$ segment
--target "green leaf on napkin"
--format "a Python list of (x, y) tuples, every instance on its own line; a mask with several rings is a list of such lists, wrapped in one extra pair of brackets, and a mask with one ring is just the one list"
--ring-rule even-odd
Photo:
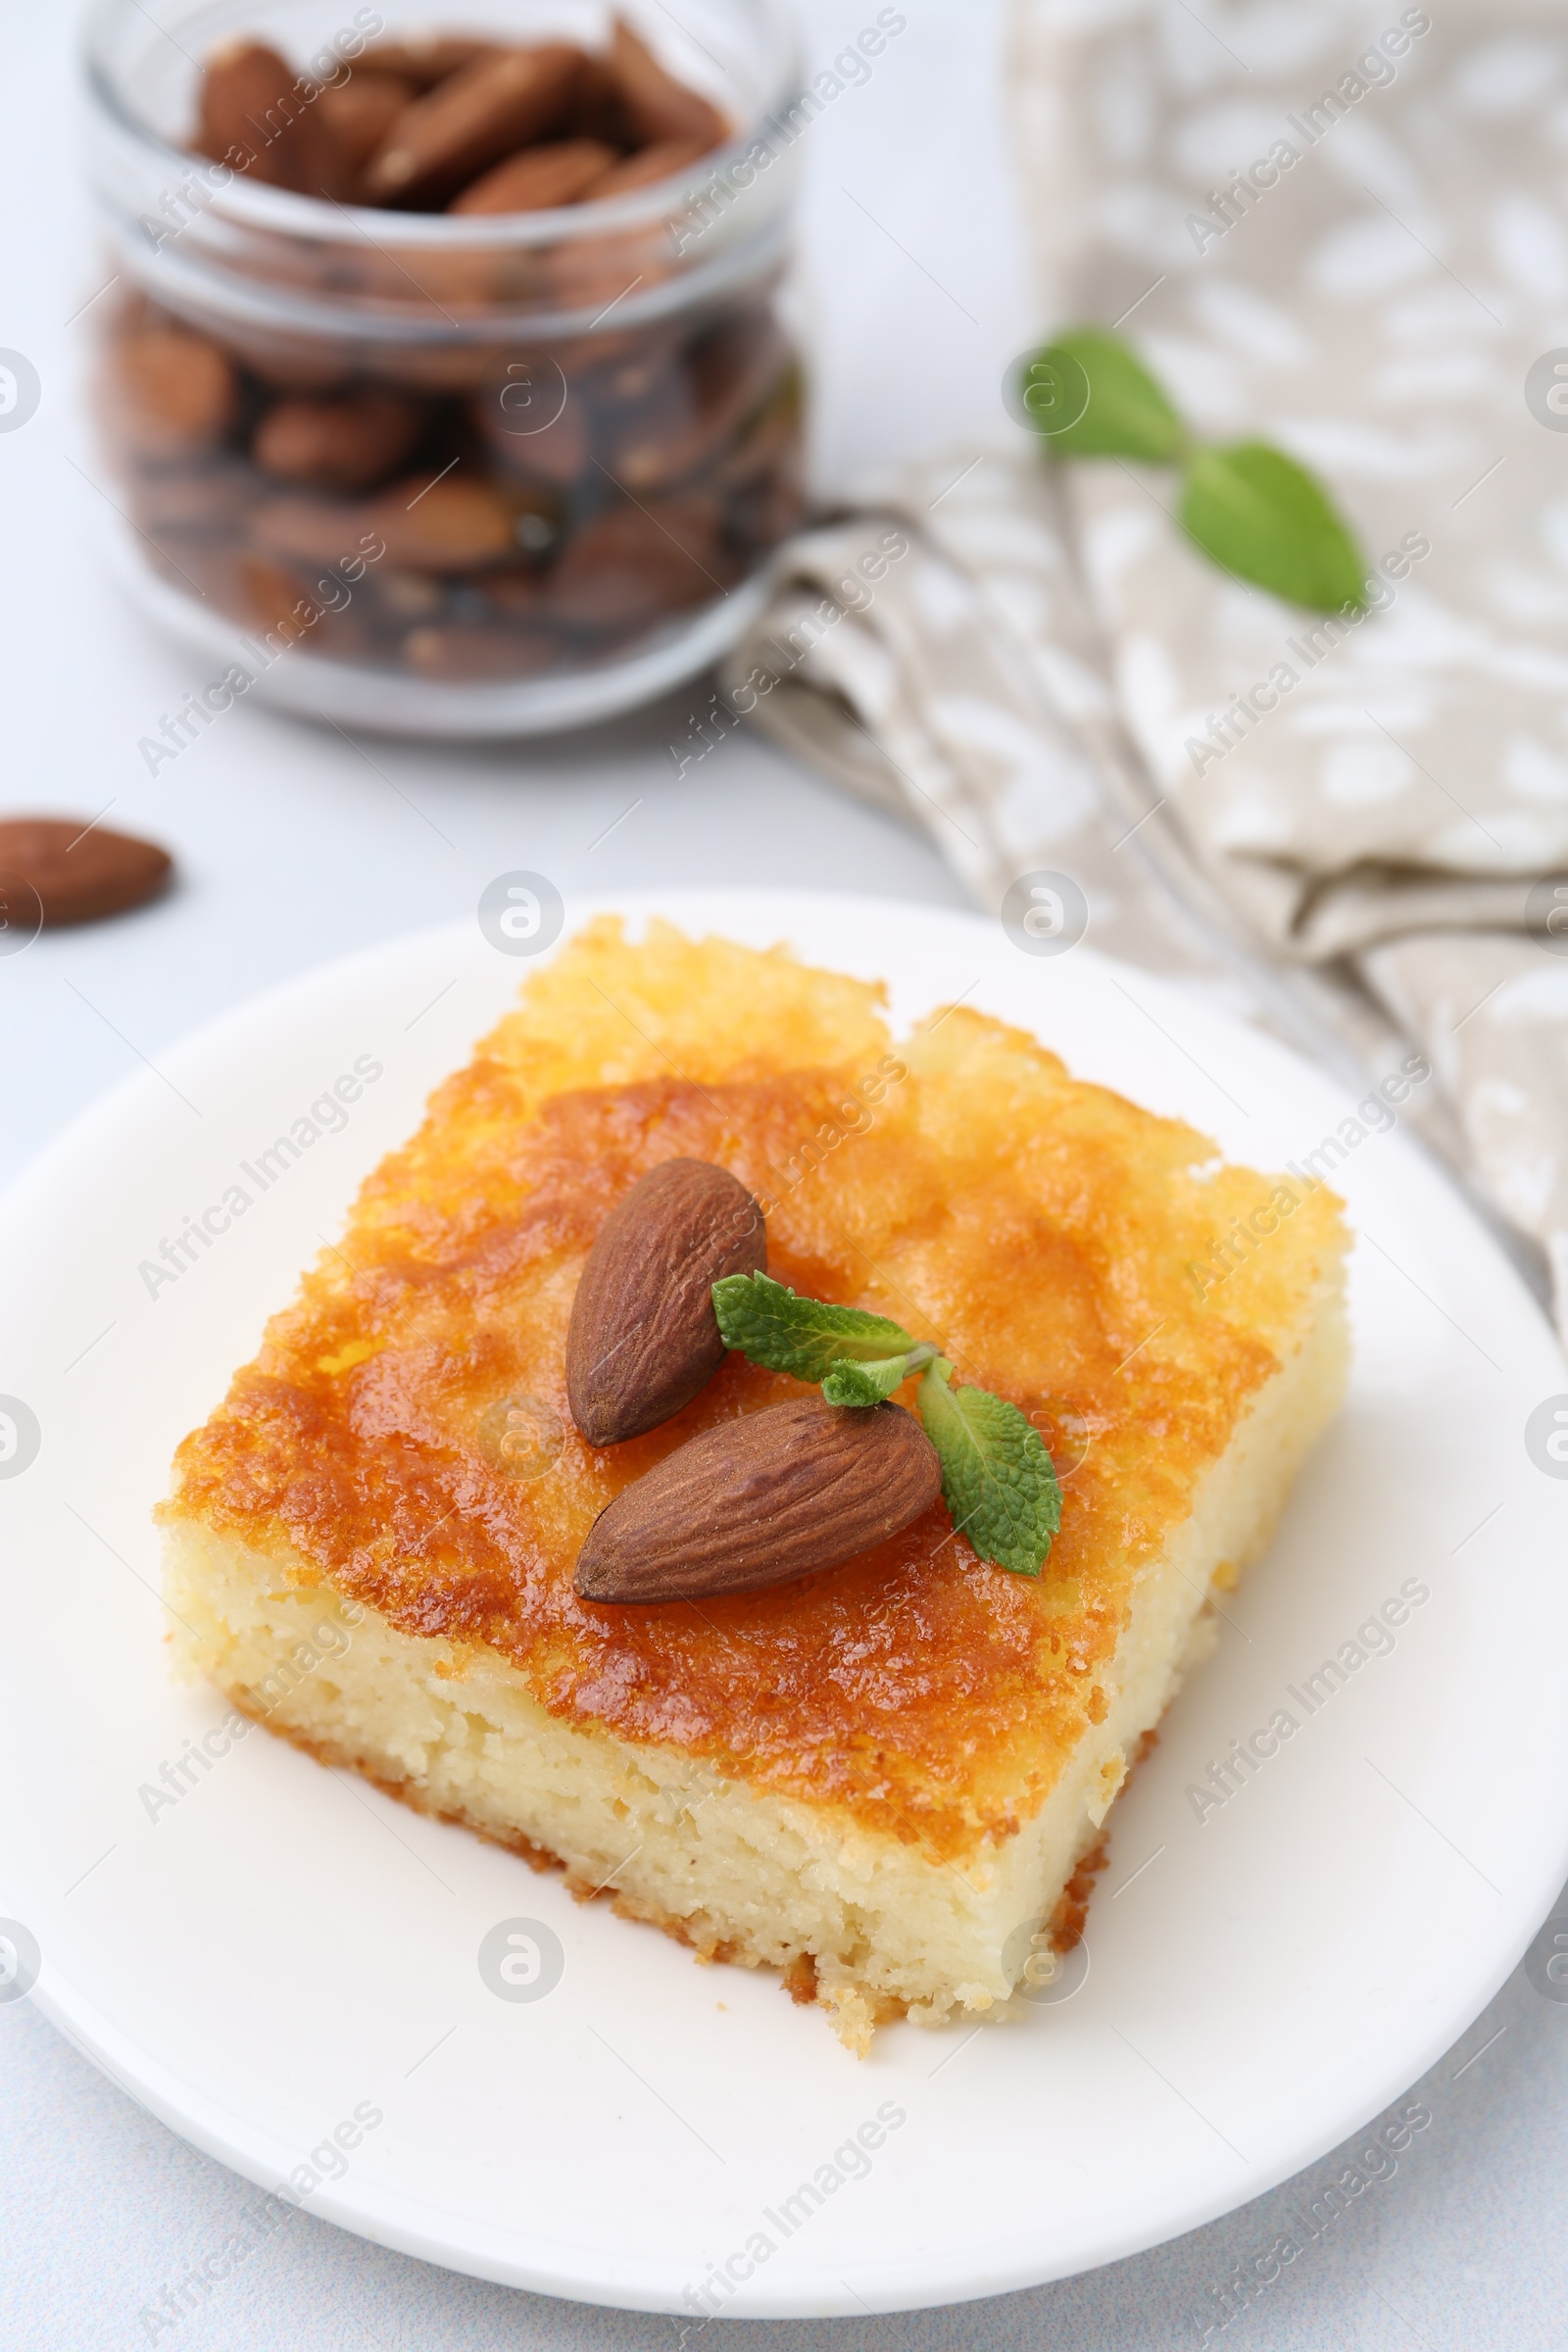
[(1351, 531), (1312, 473), (1283, 452), (1257, 439), (1211, 447), (1195, 441), (1165, 391), (1128, 344), (1110, 330), (1085, 325), (1062, 335), (1025, 361), (1008, 395), (1010, 412), (1034, 425), (1049, 456), (1065, 459), (1104, 457), (1185, 466), (1179, 518), (1190, 539), (1213, 561), (1237, 576), (1306, 609), (1326, 612), (1362, 611), (1366, 602), (1366, 563)]
[(1253, 440), (1197, 451), (1189, 464), (1179, 516), (1188, 535), (1219, 564), (1287, 601), (1317, 611), (1361, 610), (1365, 601), (1365, 564), (1350, 533), (1321, 486), (1296, 461), (1266, 443)]
[(1025, 365), (1021, 401), (1054, 455), (1074, 457), (1111, 456), (1163, 464), (1178, 458), (1185, 441), (1184, 425), (1163, 389), (1123, 340), (1106, 330), (1080, 328), (1049, 345)]

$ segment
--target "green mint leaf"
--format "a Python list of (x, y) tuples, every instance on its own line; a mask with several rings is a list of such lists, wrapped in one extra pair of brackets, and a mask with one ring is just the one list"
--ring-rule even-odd
[(926, 1372), (917, 1396), (918, 1415), (940, 1457), (944, 1496), (956, 1531), (963, 1535), (980, 1557), (1011, 1572), (1038, 1577), (1060, 1520), (1060, 1489), (1041, 1435), (1015, 1405), (978, 1387), (951, 1388), (947, 1359), (938, 1359)]
[(1188, 468), (1180, 512), (1181, 524), (1200, 548), (1225, 568), (1291, 603), (1324, 612), (1364, 608), (1366, 564), (1353, 536), (1315, 478), (1286, 454), (1257, 440), (1195, 452)]
[(916, 1341), (897, 1323), (866, 1311), (807, 1298), (762, 1273), (726, 1276), (712, 1286), (712, 1299), (718, 1325), (727, 1347), (741, 1350), (753, 1363), (809, 1382), (822, 1382), (843, 1358), (863, 1364), (914, 1349)]
[(1020, 398), (1053, 455), (1063, 457), (1110, 456), (1158, 463), (1170, 462), (1180, 455), (1187, 439), (1182, 421), (1161, 386), (1121, 338), (1103, 329), (1086, 327), (1072, 330), (1039, 352), (1024, 368)]
[(857, 1362), (842, 1359), (835, 1362), (822, 1382), (822, 1395), (828, 1403), (845, 1406), (871, 1406), (887, 1398), (908, 1375), (911, 1360), (906, 1352), (880, 1359)]

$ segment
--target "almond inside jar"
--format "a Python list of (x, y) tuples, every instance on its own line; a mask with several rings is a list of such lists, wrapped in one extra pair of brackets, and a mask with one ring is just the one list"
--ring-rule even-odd
[[(607, 661), (729, 594), (801, 520), (801, 374), (773, 311), (775, 270), (642, 320), (630, 296), (678, 273), (681, 248), (665, 217), (590, 231), (586, 209), (681, 183), (734, 129), (711, 101), (673, 76), (628, 24), (617, 20), (604, 50), (466, 36), (374, 40), (327, 81), (313, 79), (261, 37), (236, 37), (205, 61), (189, 135), (191, 151), (268, 187), (387, 214), (386, 237), (275, 240), (277, 276), (311, 304), (421, 298), (454, 325), (501, 310), (569, 316), (574, 331), (524, 340), (338, 332), (180, 312), (139, 286), (122, 294), (109, 324), (99, 411), (144, 557), (174, 592), (300, 653), (442, 683), (521, 680)], [(545, 212), (564, 222), (561, 239), (396, 248), (396, 217), (439, 213), (483, 227)]]

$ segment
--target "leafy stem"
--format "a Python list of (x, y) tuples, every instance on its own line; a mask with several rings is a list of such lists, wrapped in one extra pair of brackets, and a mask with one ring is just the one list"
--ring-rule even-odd
[(944, 1499), (955, 1524), (981, 1558), (1014, 1573), (1038, 1577), (1060, 1520), (1060, 1491), (1041, 1435), (1018, 1407), (983, 1388), (953, 1385), (954, 1365), (933, 1343), (917, 1341), (892, 1319), (805, 1298), (762, 1273), (726, 1276), (711, 1288), (715, 1313), (724, 1342), (760, 1366), (819, 1384), (828, 1403), (851, 1408), (874, 1408), (917, 1373), (916, 1411), (941, 1464)]
[(1102, 328), (1080, 326), (1026, 359), (1017, 389), (1022, 411), (1054, 459), (1102, 457), (1178, 466), (1183, 473), (1178, 515), (1183, 530), (1209, 559), (1234, 575), (1315, 612), (1360, 613), (1367, 606), (1367, 564), (1355, 538), (1322, 485), (1302, 465), (1272, 445), (1254, 438), (1218, 446), (1194, 436), (1159, 381), (1123, 339)]

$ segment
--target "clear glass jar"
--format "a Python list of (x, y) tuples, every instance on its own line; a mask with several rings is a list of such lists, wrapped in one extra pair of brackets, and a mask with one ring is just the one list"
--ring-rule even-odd
[[(129, 526), (117, 540), (121, 564), (142, 606), (205, 657), (218, 695), (236, 664), (262, 696), (346, 723), (441, 736), (523, 734), (605, 716), (655, 696), (726, 651), (760, 609), (766, 557), (801, 515), (801, 372), (776, 309), (793, 193), (795, 49), (779, 0), (683, 0), (680, 27), (659, 7), (619, 11), (678, 76), (721, 109), (735, 136), (671, 180), (609, 199), (506, 217), (368, 210), (266, 184), (189, 152), (201, 59), (243, 33), (336, 80), (368, 41), (458, 29), (511, 41), (603, 45), (611, 11), (571, 0), (437, 0), (410, 26), (340, 0), (211, 0), (161, 29), (135, 0), (105, 0), (88, 41), (95, 183), (117, 279), (103, 296), (99, 419)], [(303, 489), (269, 466), (301, 405), (354, 396), (363, 481)]]

